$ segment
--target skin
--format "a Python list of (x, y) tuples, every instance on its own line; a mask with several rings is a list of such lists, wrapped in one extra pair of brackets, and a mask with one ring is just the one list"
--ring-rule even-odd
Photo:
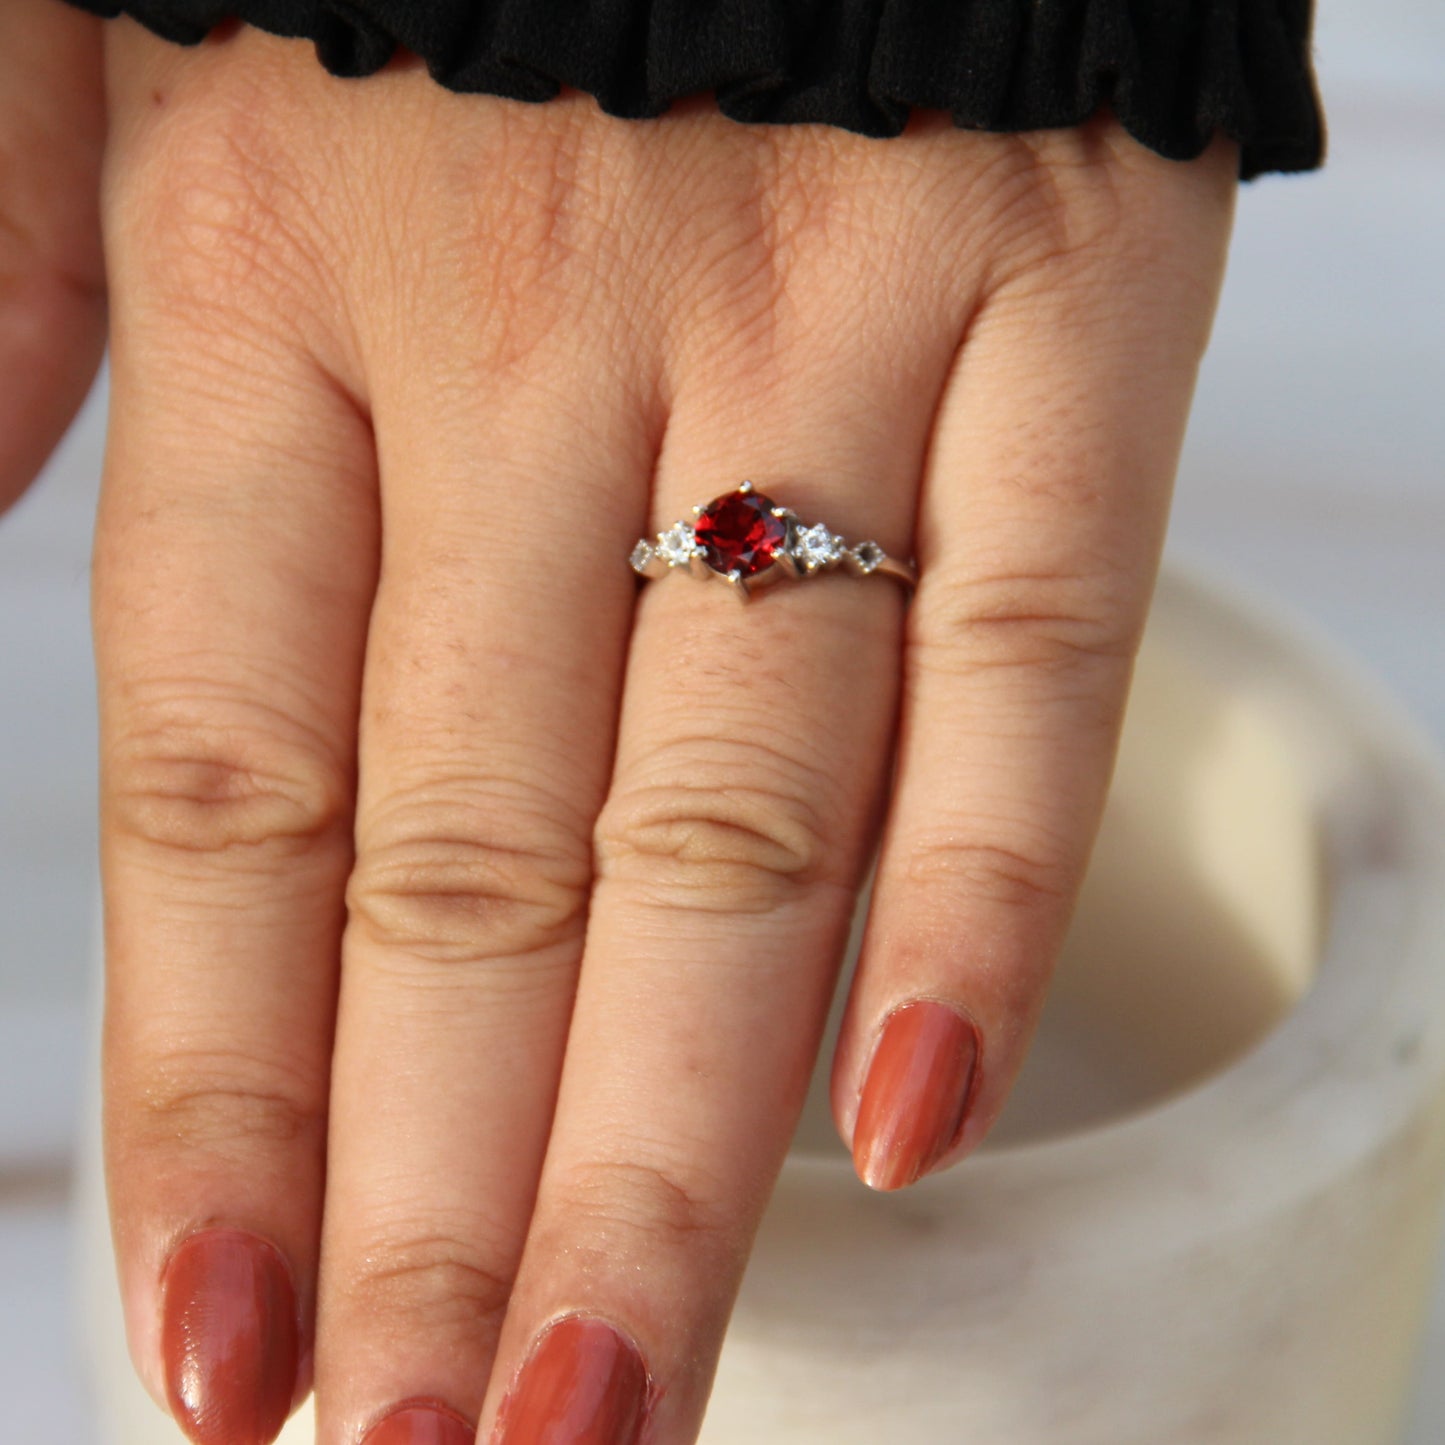
[[(446, 92), (409, 56), (362, 83), (328, 77), (309, 46), (230, 26), (190, 49), (46, 0), (11, 0), (0, 15), (0, 322), (0, 500), (19, 495), (84, 399), (109, 327), (113, 391), (94, 562), (108, 988), (105, 1048), (107, 1169), (130, 1345), (141, 1377), (162, 1401), (159, 1280), (172, 1248), (202, 1225), (256, 1231), (291, 1262), (323, 1445), (346, 1445), (400, 1399), (441, 1399), (488, 1434), (507, 1385), (541, 1326), (566, 1310), (602, 1314), (638, 1342), (657, 1389), (652, 1445), (694, 1440), (741, 1270), (801, 1107), (833, 989), (854, 895), (881, 826), (881, 870), (832, 1073), (836, 1125), (850, 1142), (869, 1054), (888, 1010), (915, 997), (949, 1001), (976, 1024), (981, 1058), (954, 1164), (987, 1134), (1022, 1063), (1097, 828), (1164, 533), (1172, 476), (1226, 258), (1238, 156), (1223, 138), (1195, 163), (1162, 160), (1102, 116), (1078, 130), (989, 136), (925, 113), (886, 143), (828, 127), (742, 127), (698, 97), (653, 123), (614, 121), (577, 93), (540, 106)], [(773, 589), (751, 603), (677, 577), (638, 588), (623, 562), (631, 544), (746, 478), (834, 530), (918, 558), (923, 578), (911, 608), (893, 583), (837, 577)]]

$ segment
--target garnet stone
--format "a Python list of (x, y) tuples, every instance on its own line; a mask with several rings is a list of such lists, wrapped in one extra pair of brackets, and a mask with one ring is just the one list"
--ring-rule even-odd
[(697, 543), (703, 552), (706, 563), (717, 572), (749, 578), (766, 569), (783, 550), (787, 539), (787, 521), (773, 515), (774, 504), (768, 497), (748, 491), (738, 490), (712, 501), (697, 517), (694, 528)]

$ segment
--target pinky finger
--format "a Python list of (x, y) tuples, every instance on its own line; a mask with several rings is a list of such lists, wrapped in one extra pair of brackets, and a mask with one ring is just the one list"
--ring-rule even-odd
[(1222, 272), (1232, 193), (1231, 159), (1222, 145), (1195, 169), (1154, 157), (1167, 227), (1155, 265), (1125, 241), (1050, 265), (994, 293), (975, 318), (939, 413), (920, 515), (919, 550), (923, 574), (910, 619), (899, 779), (881, 855), (864, 946), (833, 1066), (834, 1109), (862, 1179), (877, 1189), (895, 1189), (959, 1158), (983, 1138), (1000, 1112), (1026, 1054), (1089, 858), (1112, 771), (1132, 668), (1157, 569), (1187, 411)]

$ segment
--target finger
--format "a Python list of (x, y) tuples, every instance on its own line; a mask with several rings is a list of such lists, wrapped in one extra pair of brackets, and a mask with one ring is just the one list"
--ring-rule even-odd
[(834, 1108), (861, 1177), (877, 1189), (897, 1189), (973, 1147), (996, 1118), (1022, 1061), (1082, 878), (1106, 795), (1132, 666), (1162, 546), (1172, 478), (1223, 264), (1233, 178), (1222, 146), (1198, 168), (1149, 158), (1151, 193), (1136, 196), (1137, 207), (1161, 206), (1166, 217), (1151, 234), (1120, 237), (1004, 286), (976, 316), (941, 409), (920, 515), (921, 585), (910, 618), (900, 773), (871, 902), (867, 931), (834, 1062)]
[[(598, 830), (599, 872), (563, 1081), (542, 1183), (483, 1415), (481, 1438), (517, 1445), (542, 1438), (629, 1443), (650, 1416), (648, 1439), (694, 1439), (748, 1247), (800, 1111), (847, 928), (889, 747), (903, 599), (892, 581), (838, 574), (762, 589), (744, 608), (726, 586), (672, 576), (647, 585), (632, 642), (616, 770)], [(880, 340), (864, 354), (829, 346), (825, 325), (813, 328), (810, 347), (780, 342), (770, 365), (733, 352), (684, 393), (663, 453), (656, 521), (664, 525), (744, 474), (809, 520), (907, 556), (914, 492), (929, 413), (953, 338), (907, 336), (871, 315), (858, 330)]]
[(350, 881), (327, 1194), (318, 1384), (320, 1437), (350, 1443), (384, 1420), (380, 1438), (421, 1439), (418, 1410), (441, 1432), (474, 1424), (525, 1232), (551, 1117), (581, 952), (591, 878), (591, 831), (611, 765), (622, 663), (637, 588), (624, 560), (643, 519), (657, 436), (656, 410), (638, 392), (647, 368), (640, 349), (615, 330), (618, 313), (581, 306), (521, 373), (496, 371), (483, 344), (466, 363), (432, 344), (389, 365), (375, 388), (385, 544), (370, 637), (362, 719), (356, 865)]
[(210, 218), (245, 204), (202, 137), (188, 166), (145, 200), (165, 224), (120, 226), (112, 252), (118, 295), (110, 421), (94, 562), (93, 602), (101, 719), (102, 853), (106, 933), (105, 1119), (110, 1196), (131, 1350), (149, 1389), (199, 1442), (270, 1440), (307, 1387), (320, 1217), (328, 1072), (344, 886), (349, 867), (356, 711), (376, 539), (373, 455), (368, 425), (284, 322), (292, 312), (226, 250), (238, 233), (212, 231)]
[(101, 20), (53, 0), (7, 0), (0, 14), (0, 304), (0, 513), (25, 490), (62, 436), (88, 392), (103, 353), (108, 313), (98, 210), (100, 167), (105, 134), (105, 107), (101, 61)]

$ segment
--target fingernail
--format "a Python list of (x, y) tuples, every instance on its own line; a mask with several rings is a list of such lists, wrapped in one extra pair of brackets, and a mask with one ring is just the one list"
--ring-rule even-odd
[(647, 1370), (638, 1350), (609, 1324), (598, 1318), (574, 1315), (561, 1318), (540, 1333), (500, 1409), (495, 1445), (633, 1445), (638, 1440), (646, 1403)]
[(299, 1334), (295, 1291), (289, 1267), (275, 1247), (258, 1236), (238, 1230), (210, 1229), (190, 1236), (173, 1253), (163, 1275), (162, 1346), (169, 1403), (177, 1421), (195, 1445), (271, 1445), (290, 1413), (299, 1364)]
[(364, 1438), (363, 1445), (472, 1445), (475, 1431), (463, 1418), (443, 1405), (428, 1401), (414, 1401), (399, 1405), (373, 1427)]
[(918, 1000), (895, 1009), (888, 1017), (870, 1065), (859, 1106), (853, 1145), (855, 1168), (865, 1183), (878, 1190), (896, 1190), (920, 1178), (952, 1145), (963, 1122), (978, 1055), (978, 1035), (973, 1025), (954, 1009), (934, 1001)]

